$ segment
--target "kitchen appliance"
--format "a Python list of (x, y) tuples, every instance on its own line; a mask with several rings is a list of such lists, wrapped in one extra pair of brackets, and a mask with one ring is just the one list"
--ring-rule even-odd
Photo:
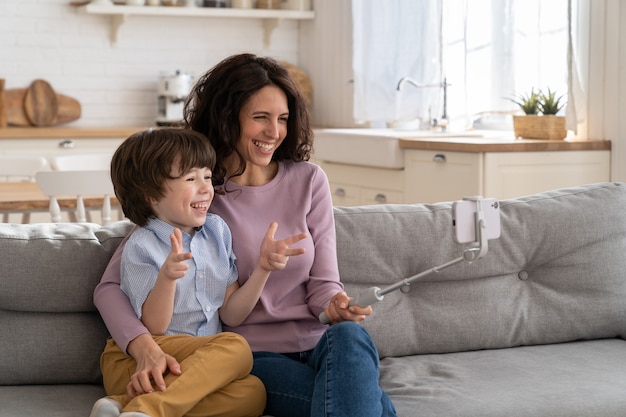
[(193, 86), (193, 75), (189, 73), (184, 73), (178, 70), (173, 74), (162, 74), (159, 79), (158, 84), (158, 116), (156, 121), (158, 126), (168, 126), (180, 123), (183, 119), (183, 110), (185, 101)]

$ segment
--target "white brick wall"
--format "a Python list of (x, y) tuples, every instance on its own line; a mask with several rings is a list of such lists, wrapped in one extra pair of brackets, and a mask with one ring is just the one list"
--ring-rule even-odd
[(237, 19), (223, 18), (152, 16), (129, 16), (119, 29), (117, 45), (110, 45), (110, 18), (106, 16), (79, 14), (75, 7), (70, 6), (70, 0), (0, 0), (0, 78), (6, 79), (6, 89), (27, 87), (32, 80), (39, 78), (47, 80), (57, 92), (76, 98), (82, 103), (82, 117), (70, 126), (132, 126), (153, 124), (157, 113), (157, 82), (161, 72), (172, 73), (178, 69), (192, 73), (197, 77), (223, 58), (234, 53), (247, 52), (272, 56), (298, 65), (298, 20), (283, 20), (273, 32), (269, 49), (263, 45), (263, 20), (246, 18)]

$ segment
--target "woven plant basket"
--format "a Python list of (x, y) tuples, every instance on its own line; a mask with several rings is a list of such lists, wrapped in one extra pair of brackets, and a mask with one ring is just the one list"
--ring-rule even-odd
[(513, 116), (514, 128), (514, 133), (516, 138), (550, 140), (562, 140), (566, 138), (567, 134), (565, 117), (552, 115), (525, 115), (523, 116)]
[(311, 81), (307, 74), (304, 71), (290, 63), (285, 61), (281, 61), (280, 64), (284, 66), (288, 71), (291, 77), (303, 95), (305, 100), (306, 105), (310, 108), (312, 102), (313, 90)]

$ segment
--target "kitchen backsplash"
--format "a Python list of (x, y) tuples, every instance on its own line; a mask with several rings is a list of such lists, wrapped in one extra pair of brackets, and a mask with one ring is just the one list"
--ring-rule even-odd
[(109, 16), (103, 15), (80, 14), (67, 0), (30, 0), (4, 1), (0, 3), (0, 78), (6, 79), (6, 89), (25, 88), (35, 79), (46, 79), (56, 92), (78, 99), (82, 106), (82, 117), (70, 126), (130, 126), (154, 124), (157, 116), (157, 85), (160, 74), (180, 70), (193, 73), (197, 78), (221, 59), (233, 53), (248, 52), (272, 56), (298, 65), (299, 20), (284, 19), (273, 32), (269, 48), (264, 45), (263, 20), (253, 18), (221, 18), (129, 15), (119, 29), (117, 44), (111, 45), (111, 21)]

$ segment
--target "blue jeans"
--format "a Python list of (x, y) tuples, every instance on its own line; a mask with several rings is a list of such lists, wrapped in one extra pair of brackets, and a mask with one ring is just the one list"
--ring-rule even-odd
[(265, 413), (277, 417), (396, 417), (396, 411), (388, 396), (379, 386), (379, 360), (377, 350), (370, 336), (362, 326), (352, 322), (342, 322), (329, 327), (320, 340), (314, 350), (293, 354), (281, 354), (269, 352), (255, 352), (252, 373), (261, 379), (267, 390), (267, 404)]

